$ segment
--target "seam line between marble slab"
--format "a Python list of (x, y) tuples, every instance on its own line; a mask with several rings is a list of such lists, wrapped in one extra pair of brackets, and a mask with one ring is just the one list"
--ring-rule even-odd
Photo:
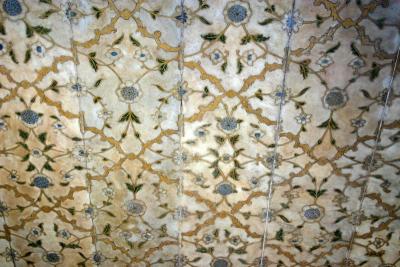
[[(74, 44), (74, 33), (73, 24), (70, 18), (66, 18), (68, 19), (71, 33), (71, 51), (73, 54), (73, 60), (75, 75), (75, 82), (78, 82), (79, 78), (78, 67), (78, 62), (77, 49)], [(81, 97), (77, 95), (78, 99), (79, 121), (80, 130), (82, 138), (83, 149), (86, 151), (85, 132), (86, 134), (85, 127), (84, 114), (82, 108)], [(92, 208), (91, 189), (91, 181), (87, 179), (88, 173), (88, 157), (85, 157), (85, 182), (88, 194), (90, 208)], [(95, 253), (97, 253), (97, 230), (95, 226), (94, 220), (92, 215), (90, 215), (90, 219), (92, 224), (91, 227), (90, 235), (95, 249)], [(95, 234), (93, 237), (93, 230)], [(66, 3), (71, 4), (69, 1)]]
[[(286, 84), (286, 78), (288, 70), (289, 62), (289, 56), (291, 40), (293, 29), (290, 29), (287, 34), (287, 41), (285, 45), (285, 49), (284, 62), (283, 60), (284, 65), (282, 82), (280, 98), (278, 110), (278, 115), (275, 129), (274, 138), (274, 142), (273, 159), (269, 183), (268, 187), (266, 208), (267, 210), (262, 239), (261, 251), (261, 255), (259, 265), (261, 267), (267, 266), (266, 263), (264, 264), (265, 251), (266, 247), (268, 231), (269, 220), (270, 210), (270, 206), (273, 193), (272, 186), (273, 188), (273, 179), (275, 174), (276, 162), (277, 150), (281, 128), (281, 123), (283, 107), (284, 95)], [(290, 13), (291, 17), (293, 17), (296, 1), (294, 0), (292, 2)]]
[[(179, 105), (179, 113), (177, 117), (178, 129), (179, 154), (183, 154), (183, 146), (182, 141), (184, 134), (184, 125), (183, 102), (183, 98), (180, 94), (183, 84), (184, 60), (184, 23), (180, 23), (179, 32), (179, 45), (178, 60), (179, 76), (178, 87)], [(184, 161), (179, 165), (178, 170), (179, 175), (178, 176), (179, 180), (178, 191), (178, 206), (182, 207), (184, 203), (183, 194), (184, 191), (183, 186), (183, 169)], [(178, 267), (183, 266), (181, 260), (183, 244), (182, 235), (182, 219), (180, 218), (178, 222)], [(180, 0), (181, 16), (183, 16), (184, 12), (184, 4), (185, 0)]]
[[(375, 139), (374, 146), (372, 150), (371, 157), (367, 169), (366, 181), (363, 183), (360, 196), (359, 198), (360, 200), (359, 206), (355, 214), (359, 214), (362, 212), (364, 199), (365, 199), (372, 170), (372, 166), (379, 143), (386, 114), (388, 110), (388, 104), (393, 87), (393, 82), (395, 75), (399, 57), (400, 51), (400, 46), (399, 46), (396, 53), (393, 66), (391, 77), (389, 84), (388, 89), (383, 108), (381, 110), (380, 117), (378, 123), (378, 127)], [(357, 225), (352, 226), (352, 231), (347, 249), (345, 259), (348, 266), (351, 258), (351, 253), (356, 233), (357, 233)]]

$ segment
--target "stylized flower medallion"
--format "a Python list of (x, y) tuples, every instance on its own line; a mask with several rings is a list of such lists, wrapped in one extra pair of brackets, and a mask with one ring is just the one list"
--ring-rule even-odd
[(33, 53), (39, 57), (43, 57), (45, 56), (46, 48), (43, 44), (39, 42), (35, 42), (32, 46), (32, 49)]
[(323, 68), (325, 68), (332, 64), (333, 64), (333, 59), (329, 56), (322, 56), (322, 57), (318, 59), (317, 64), (321, 66)]
[(366, 122), (367, 121), (361, 118), (357, 118), (355, 119), (351, 119), (351, 125), (356, 128), (360, 128), (365, 126)]
[(187, 101), (190, 94), (191, 90), (188, 86), (188, 84), (185, 80), (183, 83), (177, 83), (175, 87), (173, 89), (173, 96), (179, 101)]
[(12, 248), (6, 247), (5, 252), (0, 254), (1, 255), (5, 257), (7, 262), (15, 262), (19, 260), (21, 256), (17, 251)]
[(231, 263), (228, 259), (219, 257), (220, 258), (215, 258), (212, 262), (212, 267), (231, 267)]
[(179, 221), (185, 219), (189, 214), (188, 210), (186, 206), (178, 206), (175, 211), (174, 216), (173, 214), (174, 219)]
[(44, 189), (48, 188), (53, 185), (51, 179), (48, 177), (42, 174), (38, 174), (34, 176), (33, 177), (31, 182), (31, 186), (33, 186), (40, 189)]
[(214, 242), (214, 238), (213, 234), (208, 233), (204, 235), (202, 239), (205, 244), (210, 244)]
[(265, 222), (267, 219), (269, 223), (270, 221), (271, 223), (273, 216), (273, 211), (269, 210), (269, 211), (265, 208), (263, 208), (261, 214), (259, 215), (262, 221)]
[(257, 56), (254, 50), (255, 49), (249, 49), (251, 50), (247, 50), (242, 56), (243, 61), (249, 66), (253, 66), (254, 62), (257, 60)]
[(142, 62), (146, 62), (148, 60), (152, 58), (152, 56), (148, 49), (144, 48), (139, 48), (141, 49), (136, 50), (135, 54), (135, 58), (140, 61)]
[(255, 129), (251, 132), (250, 133), (250, 137), (252, 140), (252, 141), (257, 143), (258, 142), (265, 136), (266, 132), (260, 129)]
[(234, 236), (233, 236), (229, 239), (229, 243), (233, 245), (233, 246), (237, 246), (241, 243), (241, 239), (240, 236), (236, 235)]
[(94, 265), (101, 265), (106, 259), (106, 258), (100, 251), (96, 251), (96, 252), (92, 254), (91, 259)]
[(107, 187), (102, 190), (104, 196), (111, 198), (113, 198), (115, 194), (114, 189), (111, 187)]
[(139, 86), (139, 84), (134, 84), (133, 82), (129, 81), (128, 81), (121, 85), (117, 91), (117, 94), (120, 100), (121, 101), (130, 104), (132, 104), (138, 101), (142, 94), (141, 95), (141, 90)]
[(63, 256), (59, 253), (54, 251), (50, 251), (43, 254), (42, 259), (46, 262), (52, 265), (60, 264), (63, 260)]
[(183, 149), (184, 150), (179, 149), (175, 149), (173, 153), (173, 162), (178, 165), (181, 165), (189, 162), (190, 161), (190, 157), (189, 152)]
[(283, 19), (282, 20), (282, 29), (290, 33), (293, 32), (298, 32), (299, 28), (299, 27), (303, 25), (303, 19), (300, 15), (299, 11), (297, 10), (293, 12), (293, 13), (289, 11), (289, 12), (285, 14)]
[(70, 84), (69, 85), (69, 90), (75, 95), (79, 97), (85, 95), (87, 92), (87, 88), (83, 82), (79, 79), (78, 79)]
[(357, 57), (353, 59), (348, 65), (354, 69), (356, 71), (361, 68), (365, 66), (365, 62), (362, 58), (358, 57)]
[(188, 8), (184, 6), (182, 10), (182, 6), (178, 5), (175, 9), (174, 17), (176, 20), (178, 26), (180, 25), (178, 24), (190, 25), (192, 21), (192, 11)]
[(98, 118), (106, 120), (112, 117), (113, 112), (109, 110), (105, 109), (101, 109), (103, 110), (100, 110), (97, 112), (98, 116)]
[(184, 255), (175, 255), (174, 260), (174, 267), (178, 267), (185, 266), (187, 264), (188, 260), (188, 258)]
[(61, 229), (63, 230), (59, 230), (57, 233), (57, 236), (62, 238), (66, 240), (67, 240), (71, 237), (71, 233), (67, 230), (65, 229)]
[(42, 157), (43, 153), (40, 149), (36, 148), (35, 148), (31, 150), (31, 156), (35, 158), (39, 158)]
[(302, 210), (302, 215), (304, 220), (308, 222), (312, 222), (319, 221), (323, 216), (323, 209), (320, 207), (316, 205), (313, 205), (309, 206), (304, 206)]
[(302, 113), (295, 117), (295, 118), (297, 122), (298, 123), (304, 125), (310, 122), (311, 121), (311, 117), (312, 115), (310, 114)]
[(274, 102), (276, 105), (280, 105), (281, 102), (283, 104), (281, 105), (285, 105), (290, 99), (291, 95), (291, 90), (290, 88), (286, 88), (283, 90), (282, 91), (282, 86), (279, 85), (274, 92), (273, 96), (274, 100)]
[(335, 87), (327, 91), (323, 97), (323, 103), (325, 108), (332, 110), (336, 110), (342, 108), (346, 104), (348, 100), (348, 96), (345, 90), (343, 90), (337, 87)]
[(261, 183), (261, 179), (253, 176), (252, 176), (248, 178), (248, 182), (251, 188), (254, 188), (252, 189), (259, 187)]
[(41, 229), (38, 227), (32, 227), (28, 235), (28, 239), (32, 241), (33, 240), (37, 240), (42, 234), (42, 229)]
[(18, 20), (23, 18), (24, 17), (27, 10), (25, 6), (22, 1), (18, 0), (4, 0), (2, 5), (2, 9), (9, 19), (14, 20)]
[(382, 155), (378, 153), (374, 153), (366, 156), (363, 162), (362, 167), (365, 170), (367, 170), (372, 172), (375, 171), (383, 166), (384, 164)]
[(120, 49), (116, 48), (110, 48), (106, 53), (106, 57), (110, 59), (110, 60), (114, 62), (116, 61), (122, 57), (122, 51)]
[(13, 181), (17, 181), (19, 178), (19, 176), (17, 170), (11, 170), (11, 171), (9, 175), (9, 179)]
[(385, 89), (381, 90), (378, 95), (378, 103), (383, 106), (385, 106), (386, 104), (390, 107), (393, 101), (394, 97), (393, 91), (388, 98), (388, 93), (389, 91), (386, 87)]
[(279, 153), (275, 153), (271, 151), (272, 152), (268, 152), (264, 157), (262, 162), (264, 166), (268, 168), (269, 169), (271, 169), (279, 167), (281, 162), (281, 157)]
[(20, 120), (22, 121), (24, 125), (30, 128), (32, 128), (36, 127), (40, 124), (42, 120), (41, 121), (42, 114), (32, 110), (33, 109), (27, 109), (21, 112), (17, 112), (17, 116), (18, 115)]
[(65, 129), (65, 127), (62, 123), (57, 121), (58, 122), (56, 122), (52, 125), (55, 131), (59, 131), (60, 130)]
[(209, 56), (210, 58), (210, 59), (214, 65), (216, 65), (224, 61), (225, 57), (223, 53), (218, 49), (216, 49), (212, 51)]
[(207, 135), (208, 135), (209, 131), (207, 130), (203, 127), (201, 127), (197, 128), (194, 132), (194, 135), (199, 138), (203, 140), (205, 140)]
[(244, 24), (248, 22), (251, 15), (251, 11), (249, 3), (248, 3), (244, 1), (234, 1), (228, 3), (225, 8), (224, 11), (225, 20), (229, 23), (235, 25), (233, 26), (238, 26)]
[(222, 196), (227, 196), (233, 193), (235, 193), (237, 192), (233, 184), (232, 184), (228, 182), (222, 182), (216, 186), (215, 191), (217, 193), (221, 195)]
[(219, 124), (220, 128), (224, 130), (224, 131), (231, 132), (237, 130), (239, 126), (238, 120), (236, 118), (228, 116), (229, 117), (225, 117), (219, 120)]
[(88, 205), (86, 204), (84, 205), (84, 209), (83, 211), (85, 215), (87, 218), (91, 218), (92, 219), (96, 217), (98, 213), (98, 211), (96, 207), (92, 205)]
[(310, 208), (304, 211), (304, 216), (308, 219), (313, 220), (319, 218), (321, 214), (320, 213), (319, 209), (314, 208)]
[(82, 14), (78, 9), (77, 5), (73, 3), (70, 1), (66, 1), (63, 5), (62, 3), (61, 10), (63, 11), (63, 15), (64, 21), (68, 22), (69, 23), (78, 24), (80, 19), (82, 16)]
[(90, 161), (91, 159), (91, 151), (92, 151), (90, 147), (86, 146), (79, 145), (77, 146), (76, 146), (72, 152), (72, 156), (77, 160), (82, 162), (86, 161)]
[(144, 202), (140, 200), (132, 199), (125, 202), (125, 208), (128, 214), (135, 216), (139, 216), (144, 214), (146, 211), (146, 206)]

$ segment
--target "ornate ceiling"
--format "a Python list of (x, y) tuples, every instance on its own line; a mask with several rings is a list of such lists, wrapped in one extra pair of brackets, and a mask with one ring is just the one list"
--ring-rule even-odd
[(400, 3), (394, 0), (264, 0), (73, 0), (0, 0), (0, 266), (202, 266), (225, 267), (254, 266), (358, 266), (389, 267), (400, 266), (400, 183), (400, 94), (397, 62), (399, 41)]

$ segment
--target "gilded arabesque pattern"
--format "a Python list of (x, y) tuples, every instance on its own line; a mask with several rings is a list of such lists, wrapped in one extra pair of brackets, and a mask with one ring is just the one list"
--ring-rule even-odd
[(400, 4), (393, 0), (231, 0), (1, 0), (0, 33), (0, 266), (211, 266), (215, 267), (258, 266), (400, 266), (399, 182), (400, 168), (400, 94), (398, 72), (399, 18)]

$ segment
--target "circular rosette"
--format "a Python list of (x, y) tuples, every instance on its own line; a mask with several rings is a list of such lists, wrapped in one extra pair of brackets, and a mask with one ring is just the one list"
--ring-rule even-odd
[(140, 200), (133, 199), (125, 202), (125, 207), (126, 211), (129, 215), (138, 216), (143, 215), (146, 211), (146, 206), (144, 202)]
[(236, 26), (239, 26), (248, 22), (251, 15), (251, 11), (249, 3), (244, 1), (232, 1), (234, 2), (229, 2), (226, 6), (224, 10), (224, 16), (227, 23), (232, 24)]
[(19, 20), (24, 18), (27, 11), (27, 9), (23, 1), (19, 0), (5, 0), (2, 2), (2, 6), (3, 14), (4, 14), (10, 19), (14, 21)]
[(142, 95), (142, 93), (139, 84), (135, 84), (132, 82), (128, 81), (128, 82), (123, 83), (116, 92), (120, 101), (130, 104), (132, 104), (138, 101)]
[(35, 187), (39, 189), (46, 189), (52, 186), (53, 186), (52, 180), (48, 177), (45, 175), (41, 174), (37, 174), (33, 176), (31, 180), (31, 186)]
[(34, 128), (41, 124), (42, 121), (41, 116), (42, 118), (42, 114), (35, 111), (31, 109), (27, 109), (17, 113), (18, 116), (24, 125), (30, 128)]
[(324, 214), (324, 211), (322, 207), (315, 205), (312, 205), (308, 206), (304, 206), (302, 210), (302, 216), (305, 221), (310, 222), (315, 222), (321, 220)]

